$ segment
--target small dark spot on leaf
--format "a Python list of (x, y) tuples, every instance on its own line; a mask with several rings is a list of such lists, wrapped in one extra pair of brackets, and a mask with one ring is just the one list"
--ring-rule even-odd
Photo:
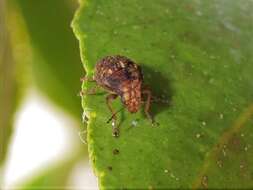
[(118, 149), (114, 149), (113, 152), (114, 156), (115, 155), (119, 154), (119, 150)]
[(108, 166), (108, 170), (111, 171), (112, 171), (112, 166)]

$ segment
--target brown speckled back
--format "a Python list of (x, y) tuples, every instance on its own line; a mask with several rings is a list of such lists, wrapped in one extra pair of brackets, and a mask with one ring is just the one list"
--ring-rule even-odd
[(108, 56), (99, 61), (96, 65), (95, 72), (95, 79), (98, 84), (107, 90), (120, 96), (122, 101), (126, 106), (129, 112), (133, 113), (138, 111), (141, 103), (141, 91), (142, 79), (143, 79), (140, 67), (129, 59), (123, 56), (115, 55), (117, 56)]

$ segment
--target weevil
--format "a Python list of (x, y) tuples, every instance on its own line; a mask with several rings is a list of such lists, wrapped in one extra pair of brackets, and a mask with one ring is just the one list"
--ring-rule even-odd
[(97, 62), (95, 68), (95, 72), (91, 80), (87, 77), (81, 78), (81, 81), (85, 81), (96, 82), (96, 86), (88, 91), (80, 93), (83, 95), (96, 94), (97, 87), (101, 87), (110, 93), (106, 97), (106, 102), (108, 107), (112, 114), (111, 120), (113, 120), (112, 124), (113, 128), (113, 136), (119, 136), (119, 129), (116, 123), (117, 120), (116, 113), (112, 107), (111, 103), (119, 96), (123, 104), (127, 109), (131, 113), (136, 113), (140, 108), (143, 102), (145, 106), (144, 110), (147, 117), (153, 125), (154, 121), (150, 114), (151, 92), (148, 88), (143, 86), (143, 75), (141, 69), (141, 67), (127, 57), (118, 55), (112, 56), (107, 56), (103, 58)]

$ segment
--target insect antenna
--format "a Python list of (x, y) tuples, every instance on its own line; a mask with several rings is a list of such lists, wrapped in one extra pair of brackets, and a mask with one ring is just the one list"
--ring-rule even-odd
[(122, 107), (122, 108), (118, 110), (118, 111), (113, 114), (112, 115), (108, 120), (107, 123), (108, 123), (115, 117), (113, 116), (117, 116), (115, 115), (124, 109), (124, 107)]

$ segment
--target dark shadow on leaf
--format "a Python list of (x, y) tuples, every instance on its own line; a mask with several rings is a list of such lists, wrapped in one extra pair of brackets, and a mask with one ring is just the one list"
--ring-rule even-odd
[(171, 106), (171, 102), (173, 94), (173, 90), (171, 86), (171, 81), (170, 76), (164, 76), (163, 73), (145, 65), (142, 65), (142, 71), (144, 78), (144, 86), (148, 86), (146, 87), (151, 90), (153, 98), (152, 102), (151, 103), (150, 112), (154, 119), (157, 114), (167, 109)]

